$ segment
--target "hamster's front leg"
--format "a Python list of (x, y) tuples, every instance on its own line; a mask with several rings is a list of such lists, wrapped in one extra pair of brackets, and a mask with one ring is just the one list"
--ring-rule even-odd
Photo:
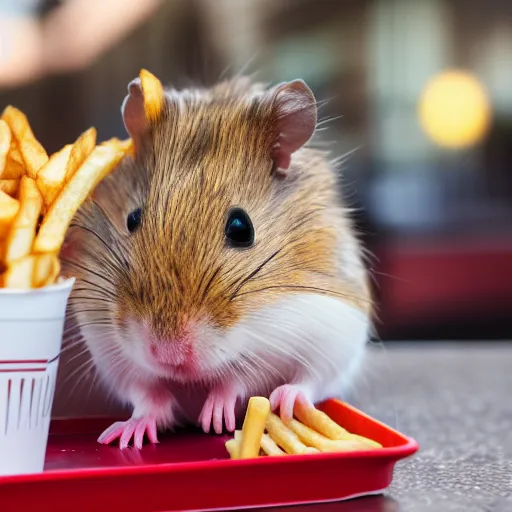
[(278, 409), (281, 419), (285, 422), (287, 422), (293, 418), (293, 414), (295, 403), (298, 402), (312, 405), (312, 401), (313, 389), (312, 385), (306, 384), (286, 384), (278, 387), (271, 393), (269, 398), (272, 411), (276, 412)]
[(235, 410), (237, 399), (243, 396), (245, 392), (242, 386), (235, 382), (230, 382), (213, 388), (210, 392), (200, 413), (199, 422), (204, 432), (209, 433), (212, 423), (215, 433), (221, 434), (223, 430), (223, 423), (229, 432), (233, 432), (236, 427), (236, 421)]
[(145, 435), (152, 444), (158, 443), (157, 429), (163, 429), (173, 427), (175, 423), (174, 408), (176, 402), (172, 393), (163, 383), (139, 383), (131, 388), (129, 393), (131, 402), (134, 408), (131, 418), (125, 421), (117, 421), (105, 430), (98, 438), (98, 442), (102, 444), (109, 444), (118, 439), (120, 449), (127, 448), (133, 437), (133, 446), (138, 449), (142, 448)]

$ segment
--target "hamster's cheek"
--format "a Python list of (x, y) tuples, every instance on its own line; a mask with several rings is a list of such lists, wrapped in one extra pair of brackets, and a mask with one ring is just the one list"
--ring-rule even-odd
[(239, 350), (250, 358), (250, 354), (254, 354), (260, 362), (264, 360), (269, 370), (276, 375), (284, 376), (285, 380), (301, 379), (301, 375), (310, 374), (313, 380), (327, 385), (329, 381), (343, 379), (351, 381), (361, 366), (369, 333), (370, 319), (366, 314), (339, 299), (315, 294), (295, 294), (277, 301), (272, 306), (263, 308), (246, 317), (233, 331), (232, 337), (236, 338)]

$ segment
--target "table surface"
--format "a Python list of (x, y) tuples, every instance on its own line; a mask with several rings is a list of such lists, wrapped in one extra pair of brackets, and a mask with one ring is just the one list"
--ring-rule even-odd
[(433, 342), (419, 344), (399, 343), (375, 347), (370, 356), (364, 379), (359, 383), (354, 402), (368, 412), (416, 439), (420, 445), (420, 450), (414, 457), (397, 464), (393, 482), (386, 496), (363, 498), (342, 503), (292, 508), (296, 512), (371, 512), (422, 511), (512, 512), (512, 343), (458, 343)]
[[(359, 408), (419, 441), (420, 450), (415, 456), (397, 465), (392, 485), (385, 496), (369, 497), (335, 504), (294, 507), (294, 512), (383, 512), (414, 511), (512, 512), (512, 343), (437, 342), (401, 343), (372, 345), (366, 368), (351, 401)], [(70, 411), (76, 415), (83, 414), (89, 406), (91, 412), (103, 412), (98, 404), (104, 392), (95, 391), (91, 400), (71, 400), (80, 410)], [(54, 409), (59, 411), (69, 407), (69, 392), (63, 385), (64, 393), (57, 393)], [(279, 512), (293, 510), (282, 507)]]

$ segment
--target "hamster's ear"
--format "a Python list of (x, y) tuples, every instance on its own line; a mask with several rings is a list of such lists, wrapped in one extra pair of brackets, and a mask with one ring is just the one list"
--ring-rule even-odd
[(315, 131), (317, 120), (317, 112), (316, 101), (312, 92), (303, 80), (298, 79), (277, 86), (274, 95), (274, 106), (277, 116), (277, 129), (278, 137), (273, 149), (273, 158), (277, 169), (285, 171), (289, 168), (292, 154), (306, 144), (310, 139)]
[(152, 122), (156, 121), (159, 117), (162, 111), (164, 104), (164, 93), (162, 84), (156, 77), (149, 72), (143, 69), (140, 73), (139, 77), (131, 81), (128, 86), (128, 93), (123, 102), (121, 109), (122, 115), (126, 130), (134, 142), (136, 148), (139, 146), (141, 137), (147, 130)]
[(128, 133), (137, 147), (139, 138), (146, 130), (149, 126), (149, 122), (146, 118), (144, 108), (144, 100), (140, 78), (136, 78), (128, 84), (128, 93), (122, 104), (121, 109), (124, 124)]

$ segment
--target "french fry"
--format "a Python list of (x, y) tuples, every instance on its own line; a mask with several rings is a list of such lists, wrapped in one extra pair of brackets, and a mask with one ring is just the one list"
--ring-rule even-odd
[(51, 156), (48, 161), (39, 171), (37, 177), (37, 185), (42, 194), (45, 206), (48, 209), (51, 205), (59, 193), (64, 183), (67, 170), (67, 165), (73, 146), (69, 144)]
[(129, 154), (133, 155), (134, 153), (134, 146), (133, 141), (130, 137), (129, 139), (123, 140), (119, 142), (120, 147), (124, 150), (125, 154)]
[[(35, 137), (26, 115), (11, 105), (2, 111), (0, 118), (0, 287), (28, 289), (47, 286), (59, 281), (60, 265), (58, 254), (73, 216), (97, 185), (119, 162), (128, 153), (135, 154), (132, 139), (121, 140), (114, 138), (98, 144), (96, 128), (91, 128), (82, 133), (73, 144), (68, 144), (48, 158), (47, 153)], [(146, 92), (146, 106), (152, 120), (158, 115), (163, 105), (163, 89), (160, 82), (152, 74), (143, 72), (141, 76)], [(239, 448), (241, 443), (239, 434), (237, 441)]]
[(7, 123), (0, 119), (0, 177), (2, 177), (8, 153), (10, 149), (11, 141), (11, 132), (9, 127)]
[(119, 138), (114, 137), (102, 143), (101, 144), (101, 145), (113, 143), (117, 145), (125, 154), (129, 154), (133, 155), (134, 153), (134, 146), (133, 141), (131, 138), (123, 140), (117, 139)]
[(350, 433), (335, 422), (325, 413), (306, 403), (296, 401), (294, 408), (294, 415), (300, 422), (321, 434), (327, 438), (333, 440), (351, 440), (360, 442), (374, 448), (382, 448), (381, 444), (377, 442), (355, 434)]
[(3, 285), (5, 288), (22, 289), (27, 289), (31, 288), (36, 256), (30, 255), (12, 262), (8, 267), (3, 276)]
[[(0, 190), (0, 240), (4, 238), (9, 231), (10, 227), (16, 216), (19, 210), (20, 205), (19, 201), (13, 198), (5, 192)], [(2, 252), (0, 255), (4, 253)]]
[[(300, 421), (295, 417), (285, 424), (278, 415), (268, 411), (265, 425), (267, 433), (258, 430), (258, 436), (260, 440), (260, 446), (259, 455), (266, 456), (283, 456), (289, 454), (311, 454), (370, 450), (383, 447), (379, 443), (361, 436), (351, 433), (337, 424), (324, 413), (307, 404), (299, 403), (295, 405), (294, 415), (302, 418), (308, 425)], [(241, 458), (239, 450), (243, 444), (245, 435), (244, 428), (247, 432), (254, 418), (250, 414), (246, 414), (243, 431), (235, 430), (233, 439), (226, 446), (231, 458)], [(250, 400), (259, 400), (263, 403), (268, 400), (257, 397)], [(256, 456), (256, 449), (253, 445), (251, 456)], [(336, 439), (332, 439), (321, 432), (327, 432)], [(260, 428), (253, 425), (253, 429)]]
[(15, 141), (11, 140), (10, 147), (6, 158), (5, 163), (2, 174), (0, 176), (3, 179), (19, 179), (25, 175), (25, 166), (22, 158), (18, 148)]
[(75, 142), (72, 147), (66, 167), (65, 172), (65, 182), (68, 183), (76, 172), (95, 148), (97, 136), (97, 132), (95, 128), (90, 128), (82, 133)]
[(164, 105), (164, 92), (162, 84), (153, 74), (143, 68), (139, 74), (144, 100), (144, 108), (146, 117), (148, 121), (153, 122), (159, 117)]
[(315, 448), (321, 452), (335, 452), (342, 451), (363, 450), (370, 448), (366, 445), (354, 439), (347, 439), (334, 441), (328, 438), (296, 420), (292, 419), (287, 426), (294, 432), (305, 445)]
[(30, 254), (35, 235), (37, 225), (42, 207), (42, 198), (35, 181), (27, 176), (25, 176), (21, 179), (19, 197), (20, 207), (8, 233), (4, 259), (7, 264), (24, 257)]
[(12, 197), (15, 197), (18, 191), (20, 180), (18, 179), (0, 179), (0, 191), (1, 191), (7, 194)]
[(305, 453), (307, 447), (299, 438), (295, 432), (294, 432), (286, 425), (282, 421), (278, 416), (273, 413), (270, 413), (267, 419), (266, 428), (270, 436), (275, 442), (279, 446), (288, 454), (300, 454)]
[(261, 448), (266, 455), (271, 456), (282, 456), (287, 455), (276, 443), (269, 435), (265, 433), (261, 439)]
[(343, 428), (332, 420), (328, 415), (312, 406), (308, 404), (297, 400), (294, 407), (294, 416), (305, 425), (315, 430), (326, 437), (333, 440), (342, 439), (348, 434), (347, 430)]
[(369, 447), (370, 448), (382, 448), (381, 444), (371, 439), (356, 434), (350, 433), (349, 434), (349, 435), (342, 440), (351, 440), (359, 442)]
[(240, 444), (238, 440), (234, 439), (229, 439), (225, 444), (226, 450), (227, 450), (229, 454), (231, 459), (237, 459), (239, 458), (240, 448)]
[(99, 182), (114, 168), (123, 156), (123, 152), (115, 145), (97, 146), (74, 175), (55, 200), (42, 223), (34, 243), (34, 252), (38, 253), (53, 252), (58, 252), (64, 240), (68, 228), (74, 215), (84, 201), (94, 189)]
[(34, 268), (32, 283), (33, 287), (37, 288), (49, 285), (55, 283), (56, 280), (60, 272), (60, 263), (57, 254), (53, 253), (45, 253), (47, 254), (37, 255)]
[(1, 118), (7, 123), (17, 144), (28, 174), (34, 180), (37, 176), (37, 171), (48, 161), (48, 155), (42, 146), (35, 137), (25, 114), (13, 106), (7, 106), (4, 110)]
[(244, 459), (256, 457), (259, 455), (261, 439), (265, 429), (267, 418), (270, 412), (270, 403), (268, 399), (263, 397), (251, 397), (249, 400), (246, 415), (242, 429), (242, 434), (240, 444), (240, 450), (239, 455), (240, 459)]

